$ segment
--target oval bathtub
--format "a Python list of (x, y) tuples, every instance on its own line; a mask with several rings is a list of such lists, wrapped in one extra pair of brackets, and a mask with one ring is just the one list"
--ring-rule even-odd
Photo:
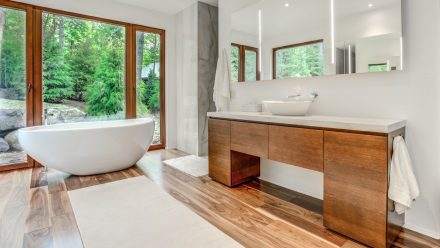
[(81, 176), (98, 174), (121, 170), (131, 167), (142, 158), (152, 141), (154, 130), (154, 120), (149, 119), (143, 119), (125, 120), (98, 122), (90, 122), (59, 124), (47, 126), (38, 126), (20, 129), (18, 133), (19, 142), (27, 154), (43, 165), (52, 168), (75, 175)]

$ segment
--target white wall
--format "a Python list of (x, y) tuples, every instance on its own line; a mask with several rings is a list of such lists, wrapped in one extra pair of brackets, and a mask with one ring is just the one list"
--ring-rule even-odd
[(64, 0), (60, 1), (46, 0), (17, 0), (21, 2), (61, 10), (114, 20), (162, 29), (166, 30), (166, 88), (165, 92), (166, 96), (166, 113), (167, 147), (176, 147), (176, 100), (175, 81), (176, 77), (175, 73), (176, 69), (175, 54), (175, 17), (172, 15), (164, 14), (154, 11), (126, 5), (111, 1), (101, 0), (78, 0), (70, 1)]
[[(440, 154), (439, 150), (440, 128), (439, 112), (440, 108), (440, 59), (440, 52), (438, 47), (440, 43), (440, 2), (436, 0), (403, 0), (404, 10), (404, 50), (405, 72), (399, 72), (330, 76), (313, 78), (276, 81), (268, 81), (234, 84), (232, 88), (232, 96), (231, 109), (239, 110), (242, 104), (253, 100), (276, 99), (284, 97), (296, 87), (301, 86), (304, 91), (318, 90), (320, 97), (311, 109), (312, 114), (383, 118), (395, 118), (408, 120), (407, 133), (407, 141), (413, 160), (417, 177), (419, 181), (421, 190), (421, 196), (414, 205), (413, 209), (407, 214), (406, 227), (418, 231), (436, 238), (440, 238)], [(302, 192), (317, 196), (322, 196), (322, 175), (318, 173), (308, 172), (286, 165), (269, 161), (263, 161), (262, 178), (280, 185)], [(220, 10), (220, 49), (229, 49), (230, 41), (230, 15), (234, 8), (235, 0), (221, 0), (219, 4)]]
[(190, 154), (198, 154), (198, 83), (198, 32), (197, 28), (198, 18), (198, 11), (197, 4), (193, 4), (178, 14), (176, 20), (176, 38), (179, 42), (176, 43), (176, 59), (179, 66), (176, 68), (177, 76), (176, 94), (178, 103), (176, 107), (177, 121), (177, 148)]

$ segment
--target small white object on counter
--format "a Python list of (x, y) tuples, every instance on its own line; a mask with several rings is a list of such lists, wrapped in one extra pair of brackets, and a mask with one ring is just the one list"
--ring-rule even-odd
[(250, 104), (246, 104), (242, 106), (242, 111), (247, 112), (254, 112), (254, 113), (258, 112), (262, 112), (262, 104), (254, 103), (248, 103)]
[(326, 128), (348, 130), (367, 132), (384, 133), (390, 133), (406, 126), (406, 121), (402, 120), (377, 119), (345, 117), (325, 116), (277, 116), (266, 113), (235, 112), (234, 112), (209, 112), (208, 117), (225, 119), (257, 122), (279, 124), (283, 124), (300, 126)]

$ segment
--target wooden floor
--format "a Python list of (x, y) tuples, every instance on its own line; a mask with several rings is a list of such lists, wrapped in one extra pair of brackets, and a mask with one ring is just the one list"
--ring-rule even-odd
[[(195, 212), (242, 244), (247, 247), (296, 247), (300, 248), (317, 247), (365, 247), (357, 243), (324, 228), (322, 217), (322, 201), (264, 182), (254, 181), (233, 189), (224, 186), (212, 181), (209, 177), (196, 178), (183, 173), (163, 164), (161, 161), (187, 155), (182, 152), (175, 150), (149, 152), (148, 163), (140, 167), (136, 166), (123, 171), (95, 176), (79, 177), (41, 168), (4, 173), (0, 173), (0, 247), (37, 247), (74, 248), (83, 246), (68, 196), (68, 191), (138, 176), (145, 175), (170, 194)], [(440, 247), (440, 242), (410, 231), (403, 231), (392, 247)]]

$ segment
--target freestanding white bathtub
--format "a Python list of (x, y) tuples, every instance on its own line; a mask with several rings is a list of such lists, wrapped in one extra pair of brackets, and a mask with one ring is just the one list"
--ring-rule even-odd
[(125, 120), (112, 121), (59, 124), (47, 126), (38, 126), (20, 129), (18, 133), (19, 141), (22, 147), (30, 156), (43, 165), (52, 168), (75, 175), (92, 175), (122, 170), (133, 166), (136, 162), (142, 158), (151, 143), (154, 132), (154, 121), (149, 118), (145, 119)]

